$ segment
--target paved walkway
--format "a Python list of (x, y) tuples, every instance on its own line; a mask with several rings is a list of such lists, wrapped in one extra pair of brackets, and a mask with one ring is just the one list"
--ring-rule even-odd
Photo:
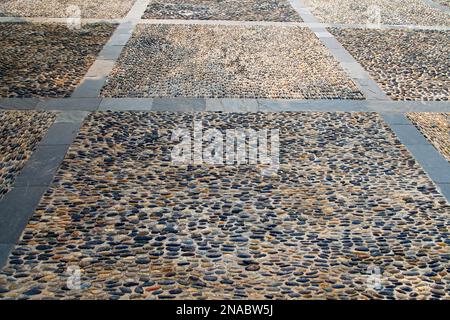
[[(449, 253), (450, 174), (448, 129), (450, 113), (448, 70), (448, 11), (442, 5), (416, 0), (404, 8), (382, 1), (378, 9), (403, 12), (411, 6), (425, 7), (433, 17), (427, 20), (413, 10), (402, 16), (390, 15), (382, 26), (367, 25), (344, 12), (327, 11), (322, 1), (246, 1), (237, 8), (196, 0), (175, 4), (141, 0), (123, 2), (120, 6), (98, 0), (98, 12), (80, 2), (83, 30), (70, 30), (72, 43), (62, 43), (66, 9), (52, 5), (44, 6), (34, 13), (18, 2), (8, 7), (0, 6), (0, 33), (10, 40), (0, 51), (2, 58), (22, 55), (25, 61), (36, 59), (36, 69), (31, 72), (12, 58), (9, 73), (0, 81), (1, 135), (12, 138), (3, 141), (0, 176), (0, 298), (194, 299), (311, 299), (315, 298), (354, 299), (448, 299), (450, 290)], [(275, 170), (260, 163), (204, 163), (194, 162), (174, 163), (174, 132), (187, 131), (195, 148), (197, 125), (225, 137), (228, 131), (242, 128), (279, 135), (277, 140), (269, 140), (272, 149), (279, 140), (279, 161)]]

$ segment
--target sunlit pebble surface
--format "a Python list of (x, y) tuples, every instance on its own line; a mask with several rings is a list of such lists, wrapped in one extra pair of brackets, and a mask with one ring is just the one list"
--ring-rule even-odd
[(357, 24), (376, 23), (378, 17), (377, 12), (380, 12), (381, 20), (381, 24), (389, 24), (402, 25), (406, 24), (419, 25), (442, 26), (450, 26), (450, 15), (437, 8), (434, 8), (422, 0), (410, 0), (406, 1), (402, 0), (303, 0), (303, 2), (321, 22), (330, 23)]
[(450, 113), (408, 113), (407, 116), (418, 128), (444, 157), (450, 162)]
[[(449, 206), (404, 147), (375, 113), (317, 113), (221, 114), (137, 113), (94, 113), (89, 116), (59, 170), (52, 185), (43, 198), (0, 276), (0, 298), (142, 299), (300, 299), (323, 298), (354, 299), (449, 298)], [(175, 142), (171, 142), (171, 129), (192, 126), (194, 116), (203, 122), (204, 128), (276, 128), (280, 130), (281, 166), (277, 176), (262, 177), (258, 168), (250, 165), (232, 166), (175, 166), (170, 161), (170, 152)], [(81, 268), (81, 289), (68, 289), (68, 266)], [(378, 267), (382, 275), (379, 290), (369, 286), (378, 283), (369, 274)]]
[(171, 97), (264, 98), (335, 99), (363, 99), (362, 95), (337, 62), (310, 30), (299, 27), (290, 27), (254, 26), (250, 27), (232, 26), (176, 25), (138, 25), (136, 30), (109, 76), (101, 94), (105, 97)]
[(232, 0), (192, 0), (170, 1), (159, 1), (150, 2), (143, 16), (144, 19), (174, 19), (225, 20), (267, 21), (290, 22), (297, 22), (302, 21), (299, 15), (289, 3), (287, 0), (242, 0), (238, 1)]
[(115, 29), (115, 25), (103, 24), (94, 24), (84, 25), (81, 30), (71, 30), (64, 24), (1, 23), (0, 28), (0, 37), (1, 41), (0, 52), (1, 60), (0, 97), (68, 97), (73, 91), (96, 58), (96, 57)]
[(54, 120), (55, 117), (53, 113), (46, 112), (26, 111), (0, 111), (0, 199), (9, 191), (16, 177), (31, 155), (35, 147), (45, 134), (47, 130)]
[(338, 40), (363, 66), (393, 100), (399, 100), (449, 101), (450, 96), (450, 31), (422, 30), (384, 30), (362, 29), (344, 29), (332, 28), (330, 30)]
[(121, 18), (125, 16), (131, 8), (135, 0), (121, 0), (117, 1), (105, 0), (45, 0), (39, 1), (31, 0), (0, 0), (0, 16), (29, 17), (38, 17), (61, 18), (78, 16), (77, 10), (79, 9), (82, 18), (99, 18), (106, 19)]

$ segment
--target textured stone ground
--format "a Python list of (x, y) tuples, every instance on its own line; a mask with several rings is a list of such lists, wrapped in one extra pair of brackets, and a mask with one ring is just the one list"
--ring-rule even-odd
[(351, 80), (349, 80), (338, 63), (309, 29), (297, 27), (275, 27), (257, 26), (253, 27), (189, 25), (139, 25), (132, 38), (128, 43), (102, 91), (104, 97), (166, 97), (170, 96), (201, 97), (284, 98), (329, 99), (361, 99), (362, 95)]
[(450, 40), (450, 32), (446, 31), (410, 30), (384, 30), (362, 29), (339, 29), (335, 28), (330, 30), (347, 50), (354, 56), (380, 85), (385, 92), (394, 100), (416, 100), (439, 101), (448, 101), (450, 97)]
[(408, 113), (407, 116), (428, 139), (439, 151), (446, 159), (450, 161), (450, 113)]
[(75, 88), (96, 58), (98, 54), (115, 29), (114, 25), (101, 24), (97, 25), (86, 25), (80, 30), (70, 30), (64, 25), (53, 24), (4, 23), (0, 25), (0, 37), (2, 41), (0, 48), (1, 59), (0, 64), (0, 97), (35, 97), (39, 96), (52, 97), (68, 97)]
[(406, 1), (402, 0), (303, 0), (304, 4), (309, 7), (312, 12), (320, 21), (330, 23), (359, 24), (374, 23), (380, 17), (381, 24), (410, 24), (417, 25), (450, 26), (450, 15), (438, 9), (432, 7), (426, 3), (420, 0), (410, 0)]
[(32, 0), (0, 0), (0, 16), (31, 17), (72, 17), (76, 11), (72, 10), (70, 6), (76, 6), (79, 8), (82, 18), (101, 18), (105, 19), (120, 18), (125, 16), (131, 8), (135, 0), (122, 0), (118, 1), (104, 0), (44, 0), (40, 1)]
[(294, 21), (302, 21), (298, 14), (286, 0), (242, 0), (238, 1), (232, 0), (195, 0), (165, 1), (157, 0), (150, 3), (142, 18), (151, 19), (175, 19), (226, 20), (266, 21), (277, 21), (281, 22)]
[(16, 177), (31, 155), (35, 147), (45, 134), (47, 130), (54, 120), (55, 117), (53, 113), (30, 111), (0, 111), (0, 199), (8, 192)]
[[(194, 115), (178, 113), (95, 113), (90, 115), (20, 240), (0, 278), (0, 298), (107, 298), (190, 299), (249, 298), (253, 299), (366, 298), (449, 298), (449, 206), (411, 156), (375, 113), (306, 113), (249, 114), (196, 114), (197, 119), (202, 119), (205, 128), (225, 129), (239, 127), (280, 128), (281, 166), (277, 176), (264, 178), (254, 166), (175, 166), (170, 161), (171, 129), (183, 126), (190, 128)], [(66, 284), (68, 267), (81, 267), (81, 289), (69, 289)], [(370, 272), (378, 267), (381, 275), (379, 287), (369, 287), (374, 283)]]

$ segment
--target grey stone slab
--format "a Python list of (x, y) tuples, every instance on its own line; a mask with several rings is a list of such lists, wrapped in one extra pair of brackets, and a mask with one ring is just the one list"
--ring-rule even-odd
[(15, 244), (19, 238), (22, 232), (32, 215), (47, 187), (15, 187), (3, 197), (0, 203), (0, 244)]
[(81, 126), (81, 122), (75, 123), (65, 123), (61, 122), (59, 123), (55, 123), (51, 126), (42, 140), (38, 145), (68, 145), (72, 143), (78, 132)]
[[(413, 155), (415, 159), (419, 162), (426, 172), (430, 168), (436, 175), (439, 174), (443, 175), (443, 179), (447, 179), (450, 172), (450, 165), (448, 161), (430, 144), (423, 144), (425, 145), (417, 144), (412, 145), (405, 145), (408, 149)], [(447, 176), (447, 178), (444, 177)]]
[(327, 48), (332, 49), (337, 49), (335, 50), (341, 49), (342, 52), (342, 46), (333, 36), (332, 38), (328, 37), (323, 37), (319, 39), (321, 40), (321, 41)]
[(438, 183), (437, 185), (438, 191), (448, 200), (446, 201), (450, 203), (450, 184), (446, 183), (447, 184), (442, 184)]
[(406, 117), (403, 113), (393, 112), (384, 112), (380, 114), (383, 117), (384, 121), (390, 125), (411, 125), (411, 123)]
[(125, 46), (117, 45), (106, 45), (99, 54), (97, 58), (99, 59), (108, 60), (117, 60), (121, 53), (124, 47)]
[(412, 125), (392, 125), (390, 126), (391, 128), (395, 133), (401, 142), (405, 145), (409, 146), (420, 145), (427, 146), (431, 147), (431, 146), (424, 136), (416, 129), (414, 125), (410, 124)]
[(259, 107), (259, 111), (266, 112), (298, 111), (313, 111), (334, 112), (338, 111), (343, 112), (351, 112), (368, 111), (365, 105), (365, 101), (357, 100), (276, 100), (258, 99)]
[(99, 98), (101, 89), (105, 83), (107, 77), (108, 76), (104, 75), (103, 76), (95, 77), (85, 77), (80, 84), (76, 89), (71, 96), (71, 98)]
[(152, 110), (155, 111), (198, 111), (196, 112), (204, 111), (206, 107), (206, 103), (205, 99), (201, 98), (153, 98), (153, 106)]
[(450, 184), (450, 164), (446, 167), (433, 167), (429, 166), (425, 168), (424, 169), (430, 178), (436, 183), (445, 183)]
[(97, 58), (97, 59), (92, 65), (89, 69), (85, 76), (87, 78), (100, 78), (107, 77), (108, 75), (111, 71), (115, 63), (115, 60), (106, 60)]
[(224, 106), (224, 111), (227, 112), (258, 112), (259, 110), (259, 105), (257, 100), (255, 99), (222, 99), (222, 103)]
[(20, 187), (37, 186), (47, 186), (50, 184), (57, 169), (61, 163), (70, 145), (40, 145), (34, 152), (19, 175), (16, 179), (14, 186)]
[(55, 120), (55, 123), (82, 123), (89, 113), (90, 112), (84, 111), (61, 111), (63, 112), (59, 112)]
[(108, 110), (115, 111), (148, 111), (152, 110), (153, 102), (153, 98), (103, 98), (99, 108), (100, 111)]
[(9, 109), (26, 110), (30, 110), (35, 109), (39, 102), (40, 102), (40, 98), (0, 98), (0, 109)]
[(10, 254), (14, 247), (14, 244), (0, 244), (0, 270), (6, 265), (8, 258)]
[(89, 111), (93, 111), (97, 110), (101, 102), (101, 98), (65, 98), (61, 99), (51, 99), (44, 102), (38, 104), (37, 108), (43, 110), (74, 110)]
[(128, 33), (114, 33), (113, 35), (108, 42), (107, 45), (111, 45), (115, 46), (119, 45), (120, 46), (125, 46), (130, 38), (131, 36), (131, 34), (127, 32)]

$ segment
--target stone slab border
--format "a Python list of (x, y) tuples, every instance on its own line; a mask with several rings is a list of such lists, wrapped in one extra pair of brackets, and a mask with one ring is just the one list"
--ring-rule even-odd
[(352, 100), (308, 100), (286, 99), (255, 99), (233, 98), (100, 98), (70, 98), (50, 99), (28, 98), (0, 98), (0, 109), (11, 110), (39, 110), (68, 111), (95, 111), (100, 110), (133, 111), (149, 110), (158, 111), (212, 111), (235, 112), (255, 112), (259, 111), (266, 112), (299, 111), (363, 111), (386, 112), (450, 112), (450, 101), (400, 101)]
[(10, 252), (19, 239), (23, 231), (38, 205), (41, 198), (50, 185), (69, 147), (78, 133), (84, 119), (88, 113), (77, 111), (63, 112), (59, 114), (24, 166), (15, 180), (10, 191), (0, 200), (0, 270), (6, 262)]

